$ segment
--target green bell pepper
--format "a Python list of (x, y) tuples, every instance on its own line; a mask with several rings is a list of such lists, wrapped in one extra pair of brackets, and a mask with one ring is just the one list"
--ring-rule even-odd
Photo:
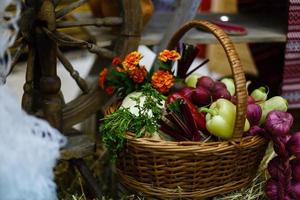
[[(233, 103), (226, 99), (221, 98), (211, 104), (210, 108), (206, 108), (204, 107), (200, 109), (200, 112), (206, 112), (206, 127), (209, 132), (213, 135), (214, 135), (223, 139), (228, 139), (232, 138), (236, 115), (236, 107)], [(248, 120), (246, 118), (244, 129), (244, 131), (248, 131), (250, 127)]]

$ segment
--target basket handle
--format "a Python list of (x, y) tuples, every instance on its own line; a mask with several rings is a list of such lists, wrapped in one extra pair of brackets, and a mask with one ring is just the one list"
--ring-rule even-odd
[(186, 32), (195, 27), (208, 31), (214, 35), (218, 40), (224, 49), (230, 64), (231, 69), (235, 85), (235, 90), (237, 98), (237, 102), (236, 117), (235, 125), (233, 135), (234, 138), (241, 138), (243, 133), (245, 118), (247, 100), (246, 81), (243, 69), (238, 55), (233, 44), (228, 36), (222, 29), (215, 25), (206, 21), (200, 20), (191, 20), (178, 29), (175, 33), (170, 40), (168, 44), (167, 49), (171, 50), (175, 48), (179, 41)]

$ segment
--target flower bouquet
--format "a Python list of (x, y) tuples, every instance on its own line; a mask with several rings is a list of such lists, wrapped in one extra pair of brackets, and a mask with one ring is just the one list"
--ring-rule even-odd
[[(100, 129), (104, 143), (111, 154), (116, 159), (117, 171), (121, 181), (125, 186), (149, 196), (153, 196), (164, 199), (169, 198), (202, 198), (224, 193), (241, 188), (251, 182), (264, 155), (269, 139), (281, 134), (287, 130), (278, 130), (278, 120), (289, 130), (292, 123), (290, 116), (286, 117), (287, 101), (279, 96), (267, 99), (267, 91), (265, 87), (258, 88), (252, 91), (248, 91), (245, 78), (238, 57), (228, 37), (216, 26), (204, 21), (191, 21), (181, 28), (172, 38), (167, 50), (161, 52), (149, 72), (139, 63), (143, 56), (138, 52), (133, 52), (127, 55), (123, 61), (119, 58), (115, 58), (112, 63), (112, 71), (105, 69), (99, 74), (99, 86), (109, 94), (116, 94), (122, 100), (110, 106), (102, 122)], [(209, 30), (219, 39), (229, 59), (233, 73), (233, 79), (212, 80), (212, 77), (190, 74), (204, 64), (202, 63), (193, 70), (189, 69), (199, 50), (192, 45), (183, 44), (178, 51), (172, 50), (184, 32), (195, 26)], [(286, 141), (281, 138), (277, 150), (281, 152)], [(279, 181), (268, 183), (273, 191)], [(172, 66), (177, 61), (177, 69)]]

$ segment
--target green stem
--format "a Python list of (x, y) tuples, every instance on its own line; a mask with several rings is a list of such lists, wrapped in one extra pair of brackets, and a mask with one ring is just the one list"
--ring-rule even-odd
[(213, 116), (217, 115), (218, 114), (217, 110), (213, 109), (205, 108), (207, 107), (202, 107), (202, 109), (201, 107), (199, 111), (202, 112), (208, 113), (212, 115)]

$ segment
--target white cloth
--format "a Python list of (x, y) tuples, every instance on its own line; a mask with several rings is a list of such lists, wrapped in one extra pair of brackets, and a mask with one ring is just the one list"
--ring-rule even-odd
[(53, 200), (57, 199), (56, 190), (56, 186), (53, 179), (54, 178), (53, 169), (59, 156), (59, 149), (66, 144), (66, 138), (53, 128), (45, 121), (29, 115), (22, 110), (19, 103), (16, 102), (15, 98), (11, 93), (9, 89), (4, 86), (0, 86), (0, 200)]
[[(4, 84), (6, 80), (6, 77), (10, 70), (11, 64), (11, 56), (9, 51), (8, 48), (13, 45), (19, 29), (18, 28), (17, 21), (19, 18), (21, 9), (21, 5), (20, 0), (0, 0), (0, 34), (0, 85)], [(16, 9), (16, 12), (14, 13), (6, 11), (6, 8), (10, 5), (15, 5)]]

